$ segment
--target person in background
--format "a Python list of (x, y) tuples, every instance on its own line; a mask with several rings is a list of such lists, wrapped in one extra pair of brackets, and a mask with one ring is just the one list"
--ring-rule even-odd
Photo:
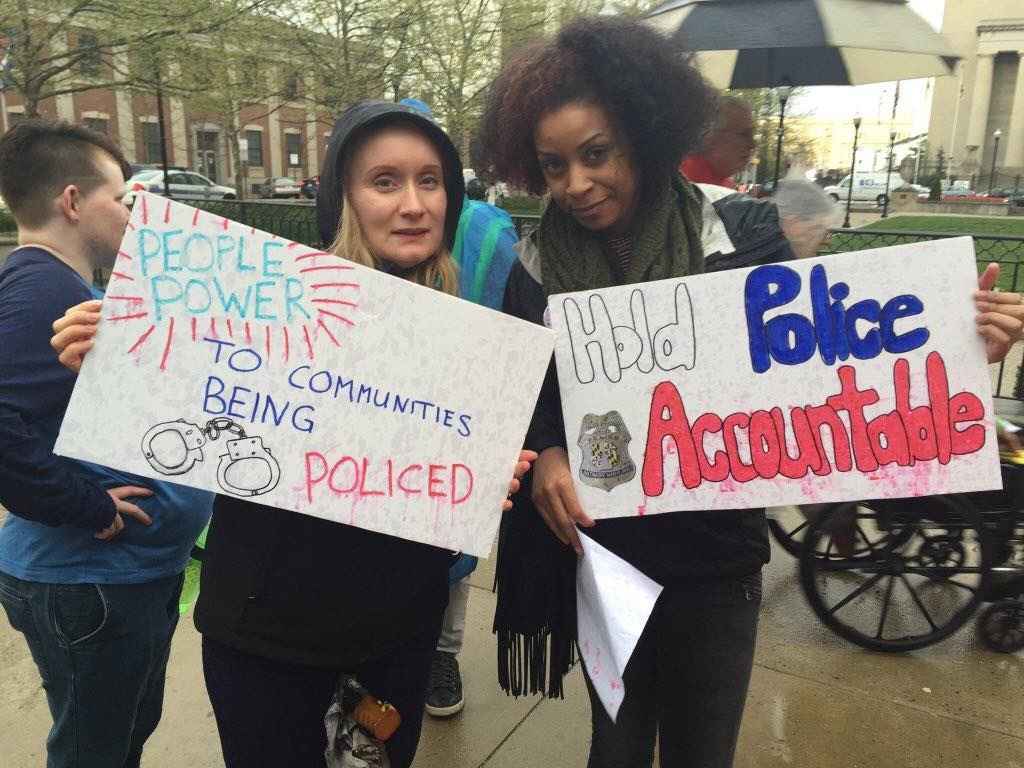
[(681, 173), (693, 183), (711, 184), (736, 189), (733, 177), (748, 165), (755, 149), (755, 130), (752, 112), (748, 103), (737, 97), (726, 94), (721, 97), (716, 122), (704, 138), (700, 150), (685, 157), (680, 167)]
[(818, 185), (802, 179), (789, 179), (781, 181), (773, 195), (773, 200), (778, 209), (783, 230), (797, 258), (809, 258), (815, 256), (828, 238), (830, 230), (839, 224), (841, 212), (834, 200)]
[(18, 245), (0, 271), (0, 501), (10, 512), (0, 530), (0, 601), (13, 628), (24, 635), (42, 680), (53, 722), (47, 741), (48, 768), (138, 768), (145, 743), (161, 719), (167, 661), (177, 621), (183, 571), (195, 539), (209, 520), (214, 495), (56, 456), (52, 451), (76, 378), (59, 363), (50, 346), (51, 322), (69, 308), (100, 295), (91, 285), (93, 270), (113, 266), (129, 214), (123, 202), (128, 166), (120, 150), (106, 137), (69, 123), (29, 120), (16, 125), (0, 141), (0, 190), (18, 225)]
[[(452, 250), (452, 258), (458, 268), (458, 295), (462, 298), (500, 311), (508, 276), (517, 258), (515, 248), (518, 238), (511, 217), (504, 211), (482, 201), (485, 191), (483, 182), (476, 177), (466, 183), (466, 198), (463, 202)], [(451, 568), (449, 574), (449, 600), (431, 667), (425, 710), (433, 717), (450, 717), (461, 711), (465, 703), (462, 679), (457, 657), (462, 647), (470, 589), (468, 578), (477, 565), (477, 558), (462, 553)], [(417, 99), (404, 99), (401, 104), (411, 107), (430, 117), (432, 112), (427, 104)]]
[[(504, 211), (482, 201), (485, 192), (484, 184), (476, 177), (466, 184), (466, 195), (459, 221), (452, 256), (459, 269), (459, 297), (500, 311), (508, 276), (517, 258), (515, 249), (518, 239), (511, 217)], [(470, 592), (469, 577), (478, 562), (475, 557), (462, 554), (452, 567), (449, 576), (449, 601), (431, 668), (426, 705), (426, 712), (435, 717), (449, 717), (461, 711), (465, 703), (461, 674), (457, 658), (462, 648), (466, 614)]]

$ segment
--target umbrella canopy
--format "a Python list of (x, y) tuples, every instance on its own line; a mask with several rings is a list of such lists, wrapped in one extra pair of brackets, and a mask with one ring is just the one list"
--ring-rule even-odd
[(683, 50), (694, 51), (703, 75), (719, 88), (760, 88), (784, 85), (853, 85), (951, 74), (959, 57), (948, 42), (908, 6), (906, 0), (670, 0), (649, 13), (646, 21), (670, 36)]

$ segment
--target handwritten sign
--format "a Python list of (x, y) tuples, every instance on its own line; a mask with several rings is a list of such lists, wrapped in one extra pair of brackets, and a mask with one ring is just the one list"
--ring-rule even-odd
[(977, 282), (972, 239), (958, 238), (551, 297), (549, 304), (571, 465), (580, 501), (591, 517), (616, 517), (695, 509), (741, 508), (986, 490), (1001, 487), (994, 430), (990, 380), (972, 298)]
[(626, 693), (623, 678), (626, 668), (663, 588), (644, 574), (581, 532), (580, 539), (584, 554), (577, 562), (577, 641), (590, 680), (613, 723)]
[(148, 476), (215, 491), (412, 540), (486, 556), (494, 539), (501, 507), (553, 345), (553, 334), (545, 329), (163, 198), (141, 193), (137, 200), (104, 301), (97, 341), (83, 366), (55, 448), (59, 453)]

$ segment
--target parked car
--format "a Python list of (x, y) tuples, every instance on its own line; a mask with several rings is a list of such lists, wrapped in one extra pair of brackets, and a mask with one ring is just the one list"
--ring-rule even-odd
[(266, 180), (260, 187), (259, 195), (263, 198), (273, 199), (276, 198), (299, 198), (301, 195), (301, 188), (299, 183), (294, 179), (287, 177), (275, 177)]
[[(162, 164), (151, 164), (133, 163), (129, 165), (133, 177), (139, 173), (146, 170), (162, 170)], [(189, 170), (181, 166), (168, 165), (168, 171), (179, 171), (184, 172)]]
[[(171, 197), (182, 201), (220, 199), (229, 200), (237, 198), (237, 192), (234, 188), (216, 184), (208, 178), (197, 173), (184, 171), (169, 171), (168, 180)], [(130, 178), (127, 183), (128, 191), (124, 198), (126, 204), (134, 203), (135, 194), (140, 191), (163, 195), (165, 191), (163, 170), (143, 170)]]
[[(852, 200), (860, 202), (867, 201), (873, 201), (880, 206), (885, 204), (887, 194), (891, 194), (892, 190), (904, 185), (904, 179), (895, 171), (889, 176), (888, 187), (885, 173), (855, 173)], [(850, 178), (848, 174), (839, 184), (825, 187), (824, 191), (832, 197), (836, 202), (845, 202), (849, 196), (850, 186)]]
[(318, 193), (319, 187), (319, 176), (304, 179), (301, 185), (301, 192), (302, 196), (308, 199), (315, 199)]

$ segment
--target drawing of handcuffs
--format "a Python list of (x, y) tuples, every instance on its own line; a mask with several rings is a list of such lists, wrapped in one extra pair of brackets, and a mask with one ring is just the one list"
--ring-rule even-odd
[[(221, 454), (217, 472), (218, 483), (223, 490), (233, 495), (244, 497), (263, 495), (276, 487), (280, 478), (280, 466), (260, 437), (248, 437), (241, 426), (228, 418), (220, 417), (209, 420), (204, 427), (181, 419), (159, 423), (148, 430), (142, 438), (141, 449), (151, 468), (164, 475), (174, 476), (188, 473), (196, 463), (204, 460), (203, 446), (209, 441), (217, 441), (223, 433), (234, 437), (226, 441), (227, 453)], [(237, 484), (239, 471), (229, 472), (234, 465), (261, 461), (265, 466), (260, 474), (269, 475), (257, 488)], [(166, 435), (177, 435), (181, 442), (168, 446), (165, 440), (157, 440)], [(185, 449), (184, 456), (180, 455), (182, 443)]]

